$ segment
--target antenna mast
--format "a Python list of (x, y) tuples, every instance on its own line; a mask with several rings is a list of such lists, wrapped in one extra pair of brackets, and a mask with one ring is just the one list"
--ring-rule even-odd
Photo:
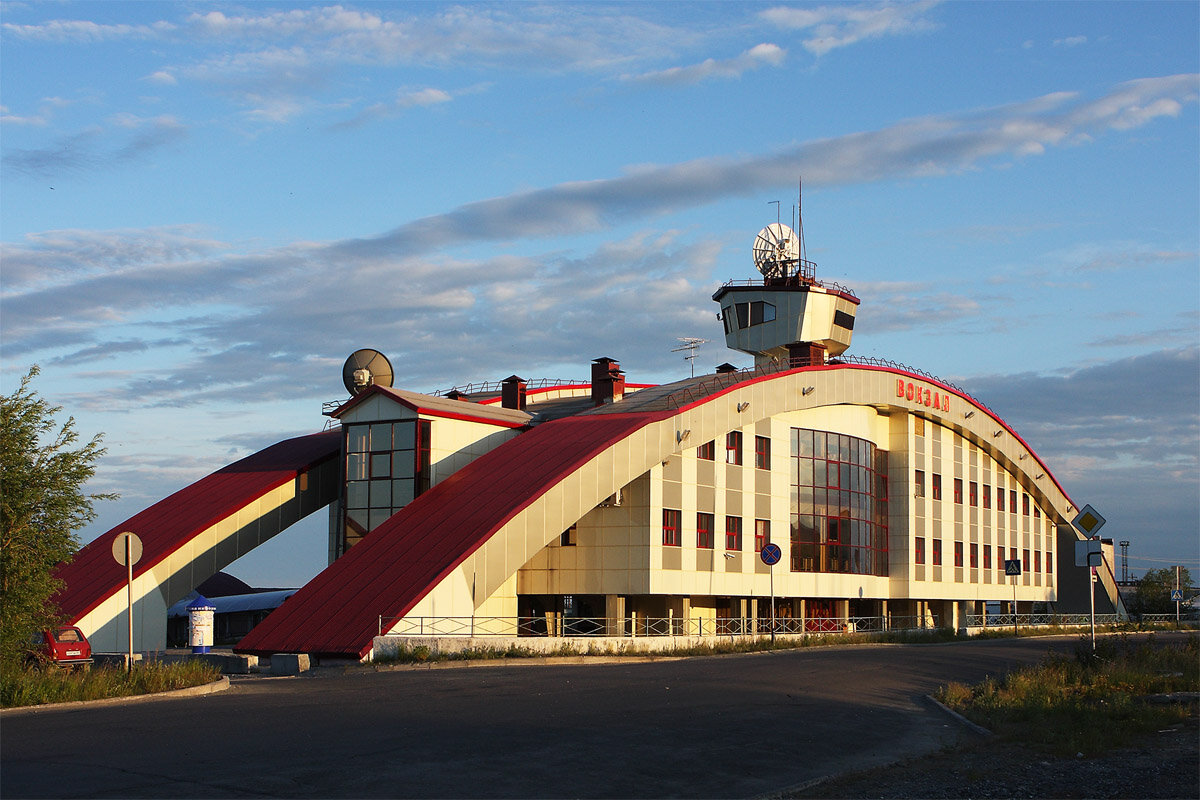
[(685, 352), (689, 353), (683, 357), (688, 360), (691, 368), (691, 376), (694, 377), (694, 361), (696, 357), (696, 352), (702, 344), (706, 343), (710, 340), (694, 337), (677, 337), (677, 340), (683, 344), (672, 349), (671, 352)]

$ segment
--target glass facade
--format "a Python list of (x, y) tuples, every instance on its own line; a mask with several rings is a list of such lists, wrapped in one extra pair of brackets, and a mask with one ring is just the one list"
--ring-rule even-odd
[(398, 422), (380, 422), (344, 426), (345, 480), (342, 502), (343, 524), (343, 552), (429, 487), (430, 465), (430, 423), (426, 420), (409, 420)]
[(847, 435), (793, 428), (791, 432), (791, 475), (792, 497), (791, 532), (791, 570), (797, 572), (830, 572), (888, 576), (887, 452), (876, 448), (872, 442)]

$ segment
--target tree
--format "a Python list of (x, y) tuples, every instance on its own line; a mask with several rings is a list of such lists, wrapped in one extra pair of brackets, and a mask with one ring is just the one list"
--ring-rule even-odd
[[(1133, 595), (1129, 610), (1134, 613), (1143, 614), (1174, 614), (1177, 605), (1170, 599), (1171, 591), (1176, 588), (1176, 569), (1172, 567), (1148, 570), (1137, 582), (1137, 587)], [(1179, 588), (1183, 589), (1185, 597), (1191, 597), (1191, 576), (1186, 568), (1179, 568)]]
[(40, 368), (32, 366), (12, 395), (0, 397), (0, 657), (11, 662), (29, 650), (31, 634), (61, 621), (51, 599), (62, 583), (52, 575), (57, 565), (70, 559), (79, 545), (74, 532), (95, 518), (92, 501), (116, 498), (110, 494), (86, 494), (82, 488), (95, 472), (95, 462), (104, 452), (101, 433), (80, 447), (74, 417), (57, 427), (53, 417), (63, 409), (51, 405), (29, 387)]

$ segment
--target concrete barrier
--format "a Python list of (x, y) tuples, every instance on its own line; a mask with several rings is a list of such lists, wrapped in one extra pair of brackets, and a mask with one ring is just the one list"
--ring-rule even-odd
[(273, 654), (270, 659), (271, 674), (277, 676), (290, 676), (297, 675), (308, 671), (312, 668), (309, 655), (305, 653)]

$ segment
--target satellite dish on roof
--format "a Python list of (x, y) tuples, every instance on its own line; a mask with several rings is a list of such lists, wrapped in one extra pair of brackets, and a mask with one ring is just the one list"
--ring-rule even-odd
[(757, 268), (766, 278), (787, 277), (789, 265), (797, 264), (799, 257), (799, 241), (794, 231), (786, 225), (776, 222), (765, 227), (757, 234), (753, 247), (754, 261)]
[(345, 388), (353, 395), (359, 394), (373, 384), (388, 387), (393, 385), (393, 368), (387, 357), (378, 351), (367, 348), (357, 350), (349, 356), (343, 367), (342, 375)]

